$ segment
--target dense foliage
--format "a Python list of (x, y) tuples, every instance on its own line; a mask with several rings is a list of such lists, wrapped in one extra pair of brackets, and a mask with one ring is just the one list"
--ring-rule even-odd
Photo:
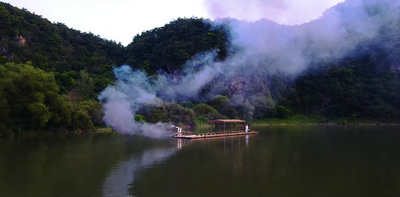
[[(95, 126), (104, 126), (101, 102), (96, 101), (97, 94), (114, 81), (113, 67), (127, 63), (135, 69), (146, 71), (148, 75), (156, 78), (160, 71), (178, 78), (185, 62), (192, 59), (198, 53), (213, 50), (217, 50), (217, 61), (224, 61), (228, 56), (228, 33), (224, 27), (214, 27), (211, 21), (197, 18), (177, 19), (162, 27), (147, 31), (134, 37), (131, 44), (125, 47), (112, 41), (105, 40), (90, 33), (83, 33), (59, 23), (52, 23), (38, 15), (14, 7), (8, 4), (0, 2), (0, 135), (36, 130), (69, 131), (87, 131), (94, 130)], [(298, 115), (319, 117), (319, 121), (328, 121), (339, 119), (357, 120), (362, 119), (374, 121), (391, 122), (400, 120), (400, 84), (399, 73), (387, 59), (397, 60), (398, 48), (393, 48), (391, 55), (380, 49), (380, 45), (388, 45), (397, 34), (398, 30), (392, 26), (382, 30), (375, 40), (357, 48), (353, 55), (340, 60), (317, 62), (315, 67), (292, 80), (279, 75), (264, 76), (264, 73), (257, 73), (249, 77), (244, 77), (245, 71), (230, 78), (212, 82), (204, 87), (199, 94), (202, 99), (170, 101), (160, 106), (147, 106), (140, 109), (135, 116), (136, 121), (154, 123), (161, 122), (171, 122), (177, 125), (189, 125), (193, 127), (199, 124), (205, 124), (211, 119), (221, 118), (264, 119), (277, 118), (286, 119)], [(220, 91), (216, 95), (210, 94), (214, 87), (220, 87)]]
[(131, 44), (127, 46), (129, 60), (128, 63), (138, 69), (142, 69), (150, 74), (155, 74), (157, 71), (162, 70), (171, 73), (182, 69), (182, 65), (188, 60), (192, 58), (195, 54), (213, 49), (219, 49), (218, 57), (223, 60), (227, 54), (227, 40), (225, 32), (222, 28), (218, 29), (212, 29), (210, 22), (195, 18), (190, 19), (178, 19), (168, 24), (161, 28), (156, 28), (152, 30), (144, 32), (140, 35), (136, 36)]
[[(62, 131), (81, 130), (85, 131), (94, 129), (94, 125), (100, 126), (104, 124), (102, 117), (101, 103), (95, 101), (97, 94), (114, 81), (113, 66), (118, 66), (127, 62), (154, 75), (160, 69), (169, 72), (173, 72), (180, 69), (184, 62), (197, 53), (214, 49), (219, 49), (219, 58), (224, 59), (227, 53), (225, 32), (220, 29), (211, 29), (211, 24), (201, 19), (194, 18), (188, 19), (179, 19), (168, 24), (164, 27), (145, 32), (136, 36), (129, 46), (125, 47), (112, 41), (105, 40), (90, 33), (85, 33), (72, 29), (60, 23), (53, 23), (39, 16), (24, 9), (19, 9), (6, 3), (0, 2), (0, 51), (1, 77), (0, 96), (1, 134), (31, 130), (47, 130)], [(196, 122), (193, 110), (176, 104), (166, 104), (165, 106), (150, 108), (141, 114), (136, 115), (139, 121), (155, 122), (162, 121), (195, 126)]]
[(287, 110), (293, 113), (322, 115), (330, 119), (347, 118), (354, 120), (360, 118), (370, 120), (379, 120), (385, 122), (392, 121), (400, 119), (400, 82), (399, 73), (395, 71), (391, 71), (378, 68), (370, 58), (364, 58), (343, 61), (340, 67), (336, 66), (330, 68), (325, 71), (314, 71), (297, 79), (293, 87), (287, 90), (287, 96), (281, 98), (282, 107), (286, 107)]
[(100, 106), (96, 101), (90, 100), (79, 102), (74, 102), (67, 96), (63, 96), (59, 94), (59, 90), (53, 74), (31, 66), (27, 64), (6, 63), (0, 66), (0, 123), (1, 133), (5, 134), (9, 134), (13, 131), (18, 132), (25, 132), (30, 129), (41, 130), (53, 129), (54, 131), (71, 130), (94, 130), (94, 125), (92, 120), (97, 120), (101, 114)]
[(31, 13), (26, 10), (21, 10), (5, 3), (0, 2), (0, 63), (10, 62), (21, 63), (31, 61), (34, 66), (48, 72), (54, 72), (57, 82), (60, 86), (61, 91), (65, 93), (71, 90), (74, 86), (74, 82), (79, 76), (79, 71), (84, 70), (91, 74), (97, 91), (104, 89), (106, 85), (112, 82), (114, 78), (111, 68), (114, 65), (119, 65), (125, 62), (125, 58), (126, 50), (123, 46), (112, 41), (108, 41), (101, 38), (90, 33), (83, 33), (77, 30), (71, 29), (63, 24), (59, 23), (54, 24), (40, 16)]

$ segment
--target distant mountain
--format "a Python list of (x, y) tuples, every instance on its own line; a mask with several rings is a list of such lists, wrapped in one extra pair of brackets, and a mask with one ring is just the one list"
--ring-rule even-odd
[(285, 90), (285, 95), (279, 99), (279, 103), (285, 106), (294, 113), (321, 115), (329, 118), (327, 120), (340, 118), (354, 121), (359, 119), (376, 120), (385, 122), (396, 121), (400, 120), (400, 66), (400, 52), (399, 48), (400, 40), (400, 2), (385, 0), (381, 1), (374, 0), (346, 1), (326, 11), (320, 19), (298, 27), (302, 29), (312, 30), (319, 35), (313, 38), (324, 38), (319, 40), (310, 39), (312, 44), (308, 46), (307, 51), (320, 51), (316, 53), (310, 55), (318, 54), (309, 67), (303, 74), (294, 80), (293, 86)]
[(230, 19), (215, 22), (229, 31), (230, 55), (224, 63), (218, 63), (218, 72), (214, 74), (211, 82), (204, 85), (200, 91), (200, 97), (208, 101), (219, 94), (228, 96), (233, 106), (247, 119), (273, 117), (285, 117), (296, 114), (324, 116), (328, 120), (340, 118), (367, 119), (378, 119), (382, 121), (399, 120), (400, 99), (399, 72), (400, 52), (399, 48), (400, 36), (400, 5), (398, 1), (382, 0), (376, 0), (354, 1), (348, 0), (331, 8), (325, 12), (321, 18), (302, 25), (292, 26), (280, 25), (268, 20), (261, 20), (253, 22), (247, 22)]

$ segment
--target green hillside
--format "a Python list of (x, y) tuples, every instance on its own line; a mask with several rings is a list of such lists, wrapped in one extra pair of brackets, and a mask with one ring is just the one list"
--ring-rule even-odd
[(279, 106), (287, 111), (283, 116), (288, 116), (296, 114), (323, 116), (325, 121), (342, 119), (355, 122), (365, 121), (380, 122), (398, 122), (400, 119), (400, 73), (396, 71), (385, 70), (381, 68), (377, 68), (376, 63), (368, 56), (355, 59), (341, 61), (339, 66), (333, 66), (326, 70), (321, 70), (313, 71), (296, 79), (293, 86), (285, 90), (284, 94), (279, 100)]
[[(182, 67), (183, 63), (197, 53), (218, 48), (221, 60), (226, 57), (226, 40), (225, 33), (221, 30), (211, 30), (211, 25), (206, 23), (201, 19), (179, 19), (168, 24), (164, 27), (145, 32), (136, 36), (131, 44), (127, 48), (121, 45), (92, 34), (72, 29), (60, 23), (52, 23), (46, 19), (27, 10), (22, 10), (6, 3), (0, 2), (0, 66), (1, 70), (0, 91), (1, 110), (0, 127), (3, 133), (21, 132), (38, 129), (45, 130), (53, 129), (57, 131), (84, 130), (82, 131), (93, 130), (93, 125), (98, 126), (104, 125), (101, 119), (101, 104), (96, 101), (97, 94), (114, 81), (113, 67), (128, 63), (132, 64), (135, 68), (144, 70), (152, 74), (161, 69), (171, 72)], [(27, 78), (46, 77), (50, 80), (49, 84), (40, 84), (37, 88), (31, 81), (20, 79), (21, 74)], [(74, 120), (70, 118), (59, 118), (57, 113), (64, 113), (64, 110), (73, 110), (65, 113), (76, 113), (89, 118), (83, 118)], [(42, 123), (35, 124), (37, 114), (33, 113), (31, 105), (38, 102), (42, 108), (35, 110), (43, 112)], [(64, 104), (58, 104), (61, 108), (55, 109), (53, 100), (46, 94), (42, 92), (48, 88), (52, 90), (52, 95), (56, 95), (59, 102), (67, 102)], [(30, 91), (25, 91), (28, 85)], [(32, 70), (31, 74), (25, 70)], [(33, 98), (38, 94), (40, 98)], [(17, 95), (20, 99), (15, 99)], [(88, 121), (83, 123), (78, 121)]]
[[(197, 54), (209, 51), (216, 51), (215, 62), (223, 62), (244, 51), (245, 47), (233, 46), (230, 25), (238, 23), (233, 20), (216, 25), (212, 21), (196, 18), (177, 19), (162, 27), (147, 31), (135, 36), (130, 44), (126, 47), (113, 41), (106, 40), (98, 36), (72, 29), (60, 23), (53, 23), (27, 10), (22, 10), (0, 1), (0, 136), (41, 130), (59, 132), (86, 132), (104, 126), (102, 104), (97, 101), (97, 95), (116, 80), (112, 69), (127, 63), (132, 69), (144, 71), (148, 78), (156, 80), (161, 76), (173, 79), (169, 83), (174, 83), (184, 77), (185, 63)], [(341, 120), (357, 122), (365, 121), (382, 122), (398, 122), (400, 118), (400, 79), (398, 65), (400, 54), (398, 47), (400, 25), (398, 21), (386, 19), (373, 39), (357, 43), (348, 54), (337, 59), (322, 59), (309, 54), (304, 54), (309, 59), (313, 59), (305, 70), (294, 77), (281, 72), (274, 72), (266, 70), (259, 72), (252, 67), (253, 62), (245, 63), (245, 68), (229, 75), (219, 75), (199, 90), (198, 97), (180, 97), (166, 100), (159, 106), (141, 106), (135, 115), (136, 121), (155, 123), (160, 121), (183, 125), (195, 126), (216, 118), (240, 118), (248, 120), (266, 121), (280, 119), (289, 121), (295, 117), (301, 117), (308, 121), (325, 122)], [(269, 22), (265, 26), (278, 31), (286, 32), (316, 25), (321, 25), (330, 16), (328, 12), (322, 19), (297, 27), (288, 27)], [(274, 57), (254, 57), (265, 60), (256, 67), (266, 67), (274, 63)], [(368, 8), (371, 15), (382, 13), (383, 7), (379, 3), (377, 7)], [(308, 53), (312, 53), (319, 46), (311, 42), (305, 48)], [(339, 6), (344, 18), (351, 13)], [(253, 38), (248, 42), (257, 44), (258, 40)], [(155, 95), (163, 99), (164, 94), (159, 92)], [(250, 27), (257, 24), (242, 22)], [(191, 70), (202, 70), (201, 65)], [(348, 36), (358, 37), (357, 32)], [(290, 50), (286, 57), (291, 57)]]
[(184, 63), (188, 60), (192, 58), (195, 54), (213, 49), (219, 49), (218, 58), (221, 60), (225, 59), (227, 55), (227, 39), (225, 31), (222, 29), (212, 29), (211, 21), (206, 21), (202, 19), (194, 18), (189, 19), (178, 19), (168, 24), (161, 28), (156, 28), (152, 30), (144, 32), (133, 39), (132, 43), (127, 46), (128, 56), (127, 64), (135, 66), (134, 68), (145, 70), (148, 74), (153, 74), (160, 70), (172, 73), (177, 70), (181, 70)]

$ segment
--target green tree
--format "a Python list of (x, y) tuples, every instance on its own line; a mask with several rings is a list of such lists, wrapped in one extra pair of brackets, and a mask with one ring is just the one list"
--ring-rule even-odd
[(79, 73), (79, 78), (76, 82), (76, 89), (79, 95), (80, 95), (84, 98), (88, 99), (89, 98), (95, 98), (94, 89), (94, 85), (93, 81), (88, 72), (81, 70)]
[(14, 124), (15, 125), (21, 125), (29, 127), (46, 127), (47, 123), (51, 117), (51, 113), (49, 110), (49, 106), (51, 105), (58, 95), (58, 89), (53, 75), (42, 70), (33, 68), (32, 66), (24, 64), (18, 65), (12, 63), (8, 63), (0, 66), (1, 74), (1, 78), (0, 82), (5, 100), (7, 100), (9, 110), (9, 116)]
[(194, 114), (193, 110), (185, 108), (178, 104), (174, 103), (170, 103), (165, 106), (167, 111), (168, 111), (167, 120), (168, 122), (172, 122), (177, 125), (189, 125), (193, 127), (196, 125), (195, 115)]
[(290, 114), (291, 116), (291, 110), (286, 107), (281, 105), (277, 105), (276, 107), (275, 105), (275, 112), (277, 117), (280, 118), (285, 119), (289, 117)]
[(181, 106), (189, 109), (191, 109), (196, 105), (192, 102), (188, 101), (185, 101), (181, 103)]
[(215, 119), (223, 117), (218, 113), (218, 111), (217, 110), (210, 106), (206, 104), (202, 103), (197, 105), (193, 108), (193, 112), (194, 111), (196, 117), (198, 117), (202, 116), (207, 118), (211, 120), (211, 119)]
[(134, 118), (135, 116), (135, 121), (138, 122), (144, 122), (142, 123), (146, 122), (145, 117), (141, 114), (135, 114)]
[(71, 102), (68, 97), (61, 96), (54, 77), (53, 73), (47, 73), (40, 69), (36, 69), (32, 66), (28, 64), (22, 64), (8, 63), (4, 65), (0, 65), (0, 106), (2, 119), (0, 123), (2, 127), (6, 127), (18, 132), (31, 129), (47, 129), (51, 127), (62, 128), (70, 130), (74, 129), (93, 130), (93, 123), (89, 115), (98, 113), (99, 105), (94, 101), (85, 103), (80, 106)]
[(85, 111), (85, 112), (89, 115), (90, 119), (94, 126), (105, 126), (105, 124), (102, 119), (104, 115), (104, 113), (102, 109), (102, 104), (96, 101), (91, 99), (92, 100), (85, 100), (81, 102), (78, 103), (78, 108)]
[(231, 107), (231, 104), (229, 98), (226, 96), (221, 95), (217, 95), (212, 99), (210, 99), (212, 100), (208, 102), (209, 105), (214, 108), (218, 111), (222, 110), (222, 109), (227, 107)]
[(128, 56), (128, 63), (135, 66), (138, 69), (144, 70), (150, 74), (155, 74), (160, 69), (169, 73), (173, 73), (178, 70), (181, 70), (184, 63), (198, 53), (208, 51), (215, 49), (219, 49), (218, 56), (219, 59), (224, 59), (227, 55), (227, 50), (226, 43), (227, 39), (225, 31), (221, 28), (212, 27), (210, 23), (202, 19), (194, 18), (184, 19), (186, 18), (180, 18), (173, 21), (163, 27), (144, 32), (140, 35), (135, 36), (132, 42), (127, 46)]
[(146, 113), (146, 118), (147, 122), (153, 123), (162, 122), (166, 122), (167, 120), (168, 113), (165, 107), (166, 106), (160, 106), (156, 107), (150, 107), (150, 109), (148, 113)]
[(36, 102), (28, 105), (27, 108), (31, 115), (35, 123), (39, 125), (39, 127), (44, 128), (48, 125), (47, 124), (51, 117), (51, 113), (48, 108), (43, 104), (45, 103)]

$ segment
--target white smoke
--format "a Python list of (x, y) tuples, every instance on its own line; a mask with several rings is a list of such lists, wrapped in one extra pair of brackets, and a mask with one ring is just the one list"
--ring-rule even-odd
[[(163, 101), (190, 100), (198, 100), (207, 98), (199, 98), (199, 94), (204, 87), (211, 83), (215, 84), (219, 81), (225, 81), (237, 76), (242, 76), (249, 79), (259, 76), (266, 78), (278, 73), (294, 77), (306, 71), (315, 62), (327, 61), (349, 56), (362, 44), (373, 41), (380, 33), (383, 26), (396, 26), (400, 18), (399, 10), (399, 1), (379, 0), (367, 0), (363, 1), (351, 0), (326, 11), (320, 19), (298, 26), (290, 26), (280, 25), (268, 20), (261, 20), (254, 22), (247, 22), (231, 19), (222, 19), (211, 23), (214, 25), (229, 28), (229, 41), (232, 46), (230, 55), (222, 62), (216, 61), (217, 51), (215, 50), (199, 54), (185, 64), (181, 75), (175, 75), (159, 72), (156, 78), (150, 77), (143, 71), (134, 71), (128, 66), (123, 66), (114, 70), (117, 80), (114, 86), (110, 86), (100, 94), (99, 99), (103, 101), (105, 114), (104, 119), (106, 123), (122, 133), (135, 134), (141, 133), (150, 137), (159, 137), (166, 136), (166, 132), (161, 125), (154, 125), (134, 122), (134, 115), (141, 105), (160, 105)], [(235, 94), (231, 99), (234, 104), (248, 106), (248, 113), (251, 117), (253, 108), (246, 97), (253, 95), (239, 95)], [(215, 85), (208, 91), (215, 95), (221, 93), (220, 86)], [(393, 44), (388, 43), (385, 49), (389, 50)], [(223, 3), (229, 4), (231, 2), (227, 1)], [(260, 93), (254, 91), (254, 95)]]
[(117, 131), (123, 134), (128, 134), (133, 135), (138, 134), (142, 134), (147, 137), (156, 138), (164, 138), (168, 136), (167, 128), (163, 123), (153, 124), (149, 124), (135, 121), (134, 116), (141, 105), (148, 104), (158, 105), (162, 102), (155, 96), (155, 91), (150, 83), (148, 76), (143, 71), (134, 71), (128, 66), (122, 66), (113, 70), (118, 80), (115, 85), (107, 87), (99, 96), (98, 99), (103, 102), (103, 107), (105, 114), (103, 118), (106, 124), (113, 127)]
[[(131, 105), (128, 100), (128, 96), (123, 93), (119, 91), (114, 87), (110, 86), (105, 89), (99, 96), (99, 100), (103, 101), (104, 104), (102, 109), (106, 112), (103, 118), (107, 125), (111, 126), (116, 130), (124, 134), (134, 134), (136, 123), (132, 120), (134, 120), (134, 114), (131, 110)], [(102, 100), (106, 98), (108, 100)]]

